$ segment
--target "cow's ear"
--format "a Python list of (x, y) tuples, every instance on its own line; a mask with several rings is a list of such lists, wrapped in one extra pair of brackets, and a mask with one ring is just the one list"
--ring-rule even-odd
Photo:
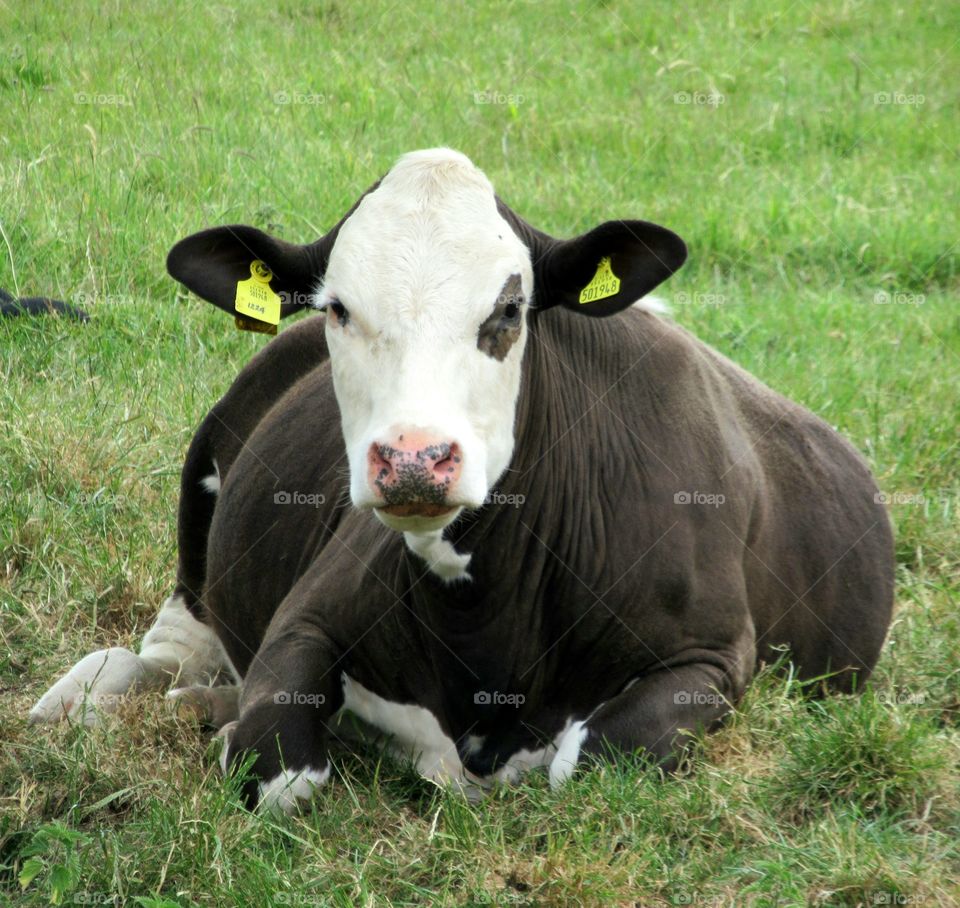
[(577, 238), (536, 244), (540, 247), (531, 250), (534, 264), (536, 308), (547, 308), (558, 305), (589, 316), (607, 316), (621, 311), (640, 299), (681, 267), (686, 258), (686, 246), (679, 236), (667, 229), (645, 221), (608, 221)]
[(295, 245), (275, 238), (254, 227), (235, 225), (204, 230), (180, 241), (171, 250), (167, 259), (167, 269), (173, 277), (199, 296), (228, 312), (234, 313), (239, 284), (255, 276), (260, 283), (267, 284), (280, 301), (279, 314), (281, 318), (303, 308), (324, 275), (333, 237), (329, 234), (310, 245)]

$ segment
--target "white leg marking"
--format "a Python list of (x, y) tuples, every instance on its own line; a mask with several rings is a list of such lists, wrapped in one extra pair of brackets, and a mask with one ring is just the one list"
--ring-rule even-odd
[(210, 683), (223, 671), (233, 671), (214, 631), (191, 616), (180, 596), (170, 596), (162, 607), (156, 621), (144, 638), (139, 655), (121, 647), (99, 650), (83, 658), (42, 696), (29, 714), (29, 723), (50, 722), (68, 718), (93, 726), (97, 720), (97, 711), (114, 712), (126, 694), (136, 691), (165, 688), (176, 678), (184, 684)]
[(578, 761), (580, 752), (580, 748), (587, 736), (588, 732), (585, 721), (576, 721), (571, 723), (567, 729), (559, 735), (556, 744), (556, 754), (550, 764), (549, 775), (551, 787), (557, 787), (571, 777)]
[(426, 533), (404, 532), (404, 538), (408, 548), (424, 560), (431, 572), (446, 582), (472, 579), (467, 571), (472, 556), (458, 554), (453, 545), (442, 537), (442, 530)]
[(131, 691), (147, 687), (158, 680), (144, 660), (129, 650), (121, 647), (114, 647), (89, 654), (78, 662), (43, 695), (29, 713), (28, 723), (53, 722), (68, 718), (89, 726), (97, 723), (96, 711), (114, 712), (124, 696)]
[(240, 680), (232, 666), (217, 636), (211, 628), (196, 619), (187, 609), (181, 596), (171, 596), (164, 604), (154, 624), (144, 637), (140, 650), (141, 657), (148, 662), (152, 662), (183, 686), (195, 684), (210, 684), (226, 669), (236, 682)]
[(328, 781), (331, 770), (329, 762), (324, 769), (318, 770), (308, 767), (296, 771), (284, 770), (271, 780), (260, 784), (258, 809), (266, 811), (278, 811), (289, 815), (295, 813), (302, 805), (313, 797), (317, 789)]
[(199, 483), (206, 491), (214, 495), (219, 494), (221, 486), (221, 480), (220, 473), (216, 458), (213, 458), (214, 473), (202, 478)]

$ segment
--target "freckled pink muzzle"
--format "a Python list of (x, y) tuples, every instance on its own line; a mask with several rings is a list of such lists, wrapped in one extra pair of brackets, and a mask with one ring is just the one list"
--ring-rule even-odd
[(457, 442), (443, 440), (418, 430), (407, 430), (397, 434), (392, 440), (372, 443), (368, 451), (368, 483), (379, 503), (375, 506), (393, 517), (439, 517), (455, 509), (451, 501), (461, 474), (463, 455)]

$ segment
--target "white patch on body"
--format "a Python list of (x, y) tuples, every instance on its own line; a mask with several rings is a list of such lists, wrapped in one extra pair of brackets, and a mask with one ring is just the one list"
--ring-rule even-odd
[(344, 710), (349, 710), (377, 729), (392, 736), (397, 750), (412, 759), (421, 775), (437, 783), (450, 782), (462, 784), (466, 777), (455, 743), (442, 729), (436, 717), (424, 707), (389, 701), (370, 691), (343, 672), (341, 676), (344, 693)]
[(659, 297), (648, 295), (633, 303), (632, 307), (659, 315), (667, 316), (671, 315), (671, 310), (670, 306), (666, 301)]
[(220, 473), (216, 458), (213, 458), (214, 473), (200, 479), (200, 485), (208, 492), (215, 495), (219, 494), (221, 487), (221, 480)]
[(509, 277), (519, 273), (524, 297), (529, 301), (534, 289), (529, 250), (498, 212), (493, 188), (486, 176), (462, 154), (444, 148), (406, 154), (340, 227), (316, 305), (338, 299), (350, 314), (346, 326), (328, 314), (326, 332), (350, 469), (350, 494), (355, 507), (373, 507), (379, 502), (368, 480), (368, 452), (372, 444), (387, 442), (405, 428), (420, 430), (441, 441), (458, 444), (463, 458), (460, 477), (449, 498), (453, 506), (478, 507), (509, 464), (514, 446), (513, 430), (526, 334), (525, 315), (516, 341), (500, 362), (478, 348), (478, 334)]
[(114, 712), (126, 695), (137, 691), (162, 689), (177, 680), (183, 685), (210, 684), (224, 671), (236, 675), (218, 639), (211, 629), (193, 617), (180, 596), (174, 594), (165, 601), (154, 624), (143, 639), (139, 655), (123, 647), (115, 647), (94, 652), (83, 658), (42, 696), (29, 714), (29, 723), (57, 721), (66, 718), (91, 726), (97, 722), (97, 712)]
[(316, 790), (328, 781), (331, 770), (329, 762), (324, 769), (318, 770), (308, 767), (298, 770), (283, 770), (275, 777), (266, 783), (260, 783), (258, 809), (266, 811), (278, 811), (289, 815), (295, 813), (314, 796)]
[[(439, 784), (451, 784), (460, 789), (469, 797), (474, 798), (496, 783), (513, 784), (529, 771), (538, 767), (549, 766), (551, 784), (556, 786), (572, 775), (579, 753), (579, 748), (587, 734), (586, 721), (569, 720), (548, 745), (534, 750), (522, 748), (509, 757), (491, 776), (481, 777), (470, 772), (462, 764), (454, 741), (445, 733), (436, 717), (423, 706), (397, 703), (382, 698), (343, 673), (344, 710), (349, 710), (370, 725), (392, 737), (395, 749), (399, 754), (411, 758), (421, 775)], [(485, 738), (472, 735), (467, 738), (467, 750), (473, 754), (483, 748)]]
[(430, 571), (444, 581), (467, 580), (471, 579), (467, 571), (472, 555), (459, 555), (451, 542), (443, 538), (442, 529), (431, 533), (419, 533), (405, 532), (404, 537), (407, 547), (425, 561)]

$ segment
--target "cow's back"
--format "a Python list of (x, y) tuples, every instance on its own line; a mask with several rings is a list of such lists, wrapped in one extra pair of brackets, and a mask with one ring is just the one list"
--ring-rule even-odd
[[(861, 682), (875, 663), (886, 634), (893, 603), (893, 543), (889, 519), (868, 466), (848, 441), (812, 412), (777, 393), (683, 329), (652, 314), (633, 309), (601, 326), (602, 342), (587, 342), (594, 349), (622, 347), (611, 359), (620, 364), (604, 378), (613, 384), (604, 402), (618, 415), (639, 463), (662, 458), (678, 492), (660, 508), (659, 521), (664, 530), (675, 519), (683, 520), (697, 503), (676, 496), (714, 496), (712, 503), (701, 506), (699, 559), (739, 556), (757, 643), (757, 658), (773, 662), (778, 655), (771, 647), (787, 644), (806, 678), (845, 668), (855, 669)], [(567, 329), (580, 334), (584, 327), (573, 318)], [(838, 684), (848, 685), (852, 676), (844, 674)]]

